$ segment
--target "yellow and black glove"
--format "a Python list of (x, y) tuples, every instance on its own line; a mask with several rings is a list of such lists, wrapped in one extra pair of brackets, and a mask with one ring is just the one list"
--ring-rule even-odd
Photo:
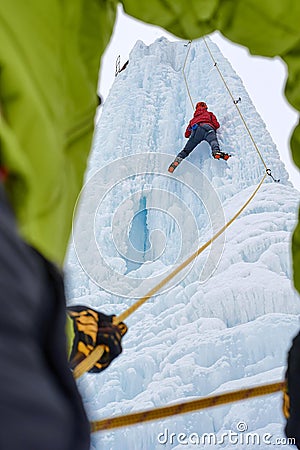
[(86, 306), (74, 306), (66, 309), (73, 322), (74, 331), (75, 335), (70, 356), (70, 366), (72, 370), (99, 345), (104, 345), (105, 351), (101, 357), (89, 371), (93, 373), (99, 373), (109, 366), (113, 359), (117, 357), (122, 351), (121, 340), (127, 331), (127, 327), (122, 321), (118, 324), (113, 324), (113, 319), (115, 315), (108, 316), (102, 313), (96, 311)]

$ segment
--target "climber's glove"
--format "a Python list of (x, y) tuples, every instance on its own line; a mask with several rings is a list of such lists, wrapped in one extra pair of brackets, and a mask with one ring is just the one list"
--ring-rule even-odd
[(121, 340), (127, 331), (127, 326), (122, 322), (115, 324), (113, 322), (114, 315), (108, 316), (102, 313), (96, 311), (86, 306), (73, 306), (66, 309), (73, 322), (74, 331), (75, 335), (70, 356), (70, 365), (72, 370), (99, 345), (104, 345), (104, 352), (101, 357), (89, 371), (93, 373), (98, 373), (105, 369), (122, 351)]

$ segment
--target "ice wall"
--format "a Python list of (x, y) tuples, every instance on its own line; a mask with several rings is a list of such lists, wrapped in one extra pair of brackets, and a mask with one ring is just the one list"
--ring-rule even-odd
[[(185, 42), (170, 42), (163, 38), (148, 46), (139, 41), (132, 51), (127, 68), (118, 75), (103, 109), (95, 134), (93, 149), (74, 233), (75, 245), (71, 245), (66, 267), (68, 302), (74, 304), (83, 303), (107, 313), (119, 314), (163, 278), (231, 218), (249, 197), (265, 173), (265, 169), (202, 40), (192, 43), (186, 65), (186, 75), (193, 103), (204, 99), (221, 124), (218, 136), (221, 148), (232, 155), (228, 162), (211, 159), (209, 145), (203, 143), (183, 162), (172, 176), (167, 171), (168, 165), (185, 144), (184, 131), (193, 111), (183, 78), (182, 69), (188, 49)], [(238, 76), (213, 42), (207, 41), (235, 99), (241, 97), (239, 107), (267, 166), (281, 183), (274, 183), (269, 176), (248, 207), (210, 249), (201, 254), (188, 270), (165, 287), (162, 294), (151, 299), (126, 321), (130, 329), (124, 340), (124, 352), (102, 375), (83, 375), (78, 384), (92, 420), (193, 398), (282, 379), (287, 351), (292, 337), (298, 330), (299, 299), (291, 283), (290, 238), (294, 226), (299, 195), (288, 180), (288, 175), (270, 135)], [(248, 432), (269, 433), (275, 438), (282, 438), (281, 396), (274, 395), (257, 399), (114, 432), (97, 434), (93, 438), (93, 449), (136, 450), (195, 448), (193, 442), (179, 444), (177, 434), (182, 433), (214, 433), (220, 439), (214, 448), (235, 448), (231, 441), (220, 443), (221, 435), (229, 430), (236, 431), (244, 437), (237, 424), (245, 422)], [(162, 444), (166, 429), (177, 436)], [(262, 444), (254, 443), (243, 448), (262, 449)], [(287, 445), (276, 444), (276, 448), (288, 449)], [(209, 443), (200, 448), (212, 448)]]

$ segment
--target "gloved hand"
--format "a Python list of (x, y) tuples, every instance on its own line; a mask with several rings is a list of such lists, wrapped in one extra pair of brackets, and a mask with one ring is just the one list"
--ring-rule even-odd
[(86, 306), (75, 306), (67, 308), (67, 312), (73, 321), (75, 336), (72, 347), (70, 358), (70, 365), (72, 370), (87, 356), (91, 353), (96, 346), (104, 344), (105, 350), (101, 357), (89, 371), (93, 373), (98, 373), (104, 370), (122, 351), (121, 340), (127, 331), (127, 326), (122, 322), (116, 325), (112, 323), (114, 315), (108, 316), (102, 313), (96, 311)]
[(192, 131), (190, 127), (188, 126), (185, 132), (185, 137), (188, 138), (189, 138), (191, 134), (191, 130)]

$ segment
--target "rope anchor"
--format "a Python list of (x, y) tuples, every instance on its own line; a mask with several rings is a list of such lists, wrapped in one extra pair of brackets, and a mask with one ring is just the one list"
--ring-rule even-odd
[(280, 179), (275, 179), (272, 174), (271, 171), (271, 169), (267, 168), (266, 171), (267, 175), (268, 175), (272, 178), (274, 182), (280, 182)]
[(240, 101), (242, 100), (240, 96), (238, 99), (233, 101), (233, 102), (235, 105), (240, 102), (242, 102)]

